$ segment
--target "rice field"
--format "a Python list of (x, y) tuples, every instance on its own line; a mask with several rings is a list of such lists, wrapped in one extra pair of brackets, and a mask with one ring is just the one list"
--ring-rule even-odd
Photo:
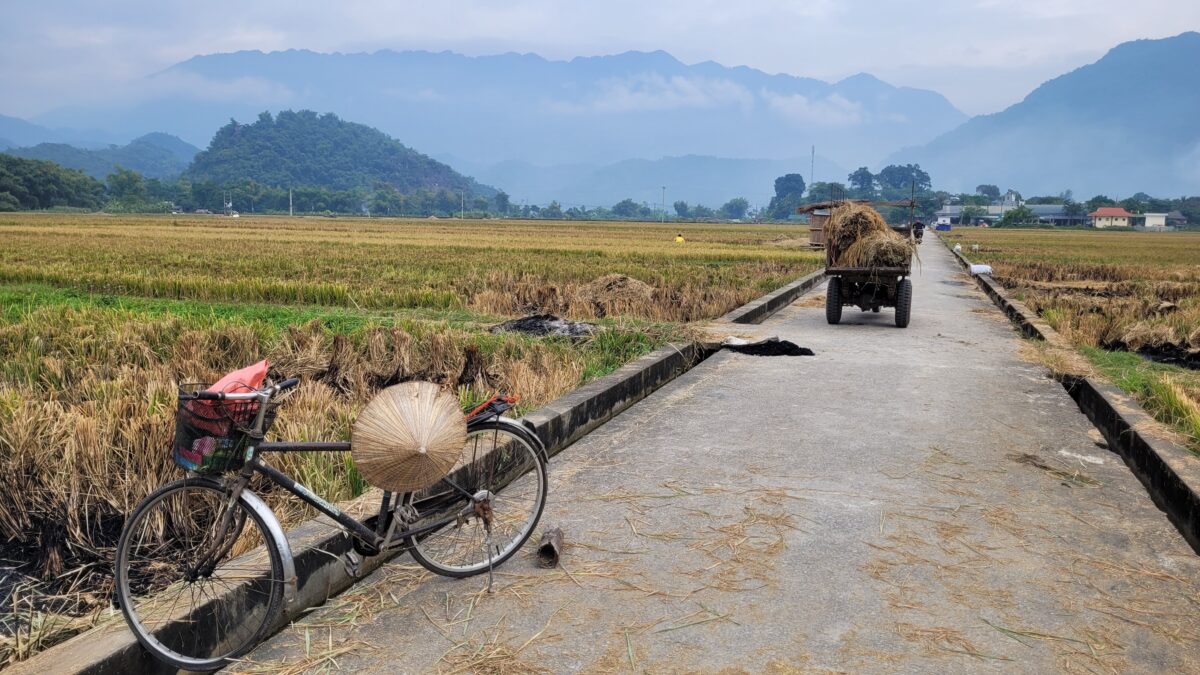
[[(548, 221), (361, 220), (343, 219), (88, 216), (64, 220), (62, 216), (8, 215), (0, 217), (0, 283), (42, 284), (117, 295), (230, 302), (305, 304), (366, 309), (463, 309), (494, 314), (517, 314), (535, 307), (581, 319), (617, 315), (667, 321), (708, 319), (792, 280), (800, 270), (810, 269), (815, 256), (800, 255), (785, 243), (798, 235), (796, 226), (687, 225), (684, 245), (672, 241), (680, 226), (639, 223), (567, 223)], [(594, 282), (614, 273), (631, 277), (649, 286), (641, 296), (613, 301)]]
[[(819, 267), (822, 258), (802, 248), (808, 235), (797, 226), (415, 220), (6, 214), (0, 217), (0, 576), (0, 668), (82, 629), (107, 608), (112, 549), (125, 515), (151, 489), (183, 474), (169, 459), (177, 382), (211, 382), (225, 372), (268, 357), (274, 377), (301, 375), (303, 382), (282, 407), (273, 434), (295, 440), (345, 440), (355, 414), (380, 387), (411, 379), (431, 380), (457, 393), (464, 405), (502, 391), (520, 396), (525, 409), (539, 406), (667, 342), (694, 334), (693, 323), (713, 318)], [(277, 465), (330, 500), (348, 499), (365, 488), (348, 457), (335, 454), (278, 457)], [(488, 328), (505, 319), (543, 311), (599, 324), (601, 331), (583, 340), (491, 333)], [(310, 516), (276, 494), (265, 494), (287, 524)]]
[(1194, 450), (1200, 451), (1200, 325), (1200, 233), (1109, 232), (1097, 230), (1010, 230), (991, 228), (959, 228), (943, 238), (949, 244), (960, 243), (967, 258), (993, 266), (993, 278), (1012, 291), (1082, 352), (1092, 367), (1140, 400), (1151, 413), (1183, 434)]

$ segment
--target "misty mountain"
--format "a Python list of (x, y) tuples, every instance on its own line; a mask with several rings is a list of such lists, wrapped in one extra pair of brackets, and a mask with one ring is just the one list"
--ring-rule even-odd
[(42, 143), (66, 143), (89, 149), (105, 148), (108, 144), (122, 142), (138, 134), (136, 133), (124, 136), (94, 129), (84, 130), (65, 128), (52, 129), (15, 117), (0, 115), (0, 147), (32, 146)]
[(1200, 33), (1190, 32), (1171, 38), (1128, 42), (1117, 46), (1098, 61), (1044, 83), (1019, 103), (999, 113), (977, 117), (922, 147), (900, 150), (889, 159), (894, 162), (917, 162), (933, 176), (939, 188), (972, 191), (977, 184), (988, 183), (1017, 189), (1027, 195), (1053, 193), (1071, 188), (1079, 199), (1099, 193), (1125, 196), (1140, 191), (1163, 196), (1200, 193), (1200, 60)]
[(260, 111), (303, 108), (333, 112), (418, 144), (427, 153), (464, 157), (487, 163), (515, 160), (544, 165), (582, 163), (599, 165), (627, 159), (697, 154), (721, 157), (783, 159), (808, 156), (811, 147), (843, 166), (873, 164), (893, 150), (929, 141), (967, 118), (936, 92), (892, 86), (864, 73), (835, 83), (707, 62), (687, 66), (665, 52), (635, 52), (554, 62), (530, 53), (472, 57), (449, 52), (393, 51), (347, 54), (293, 50), (267, 53), (248, 51), (193, 57), (147, 79), (133, 102), (61, 109), (36, 119), (45, 126), (93, 126), (131, 135), (158, 128), (199, 144), (231, 118), (248, 119)]
[[(666, 186), (667, 208), (677, 200), (717, 207), (735, 197), (745, 197), (754, 205), (766, 205), (773, 195), (774, 179), (786, 173), (802, 173), (807, 179), (810, 172), (810, 160), (731, 159), (705, 156), (688, 155), (654, 160), (632, 159), (606, 165), (576, 164), (541, 166), (515, 160), (491, 165), (475, 164), (458, 158), (442, 157), (450, 164), (473, 175), (479, 180), (505, 190), (516, 204), (524, 202), (543, 205), (555, 199), (565, 206), (610, 206), (625, 198), (657, 205), (663, 198), (662, 187)], [(818, 155), (816, 162), (816, 179), (844, 181), (848, 171)]]
[(7, 151), (14, 156), (55, 162), (63, 167), (80, 170), (92, 177), (102, 181), (118, 166), (136, 171), (150, 178), (174, 178), (183, 173), (199, 149), (174, 136), (162, 133), (152, 133), (138, 138), (123, 146), (112, 145), (102, 149), (85, 149), (62, 143), (42, 143), (31, 147), (13, 148)]
[(8, 148), (15, 147), (15, 144), (7, 139), (0, 136), (0, 150), (4, 150)]
[(403, 194), (421, 190), (444, 190), (490, 197), (495, 191), (406, 146), (371, 127), (342, 120), (335, 115), (302, 110), (280, 112), (276, 117), (262, 112), (251, 125), (231, 121), (217, 131), (207, 149), (196, 155), (184, 176), (194, 182), (210, 181), (224, 186), (251, 181), (274, 188), (315, 187), (333, 190), (370, 189), (382, 182), (391, 185)]
[(8, 116), (0, 115), (0, 135), (11, 148), (21, 145), (31, 145), (43, 142), (54, 136), (54, 132), (50, 130), (22, 119)]

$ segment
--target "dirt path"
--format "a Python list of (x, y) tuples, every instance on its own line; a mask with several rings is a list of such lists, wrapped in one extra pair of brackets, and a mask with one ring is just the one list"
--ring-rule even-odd
[(569, 543), (562, 570), (539, 570), (527, 554), (514, 559), (497, 574), (495, 594), (485, 594), (483, 578), (458, 581), (431, 578), (405, 561), (388, 565), (355, 589), (272, 639), (251, 655), (259, 667), (304, 666), (378, 673), (470, 670), (780, 672), (819, 671), (1198, 672), (1200, 666), (1200, 561), (1118, 458), (1093, 443), (1090, 425), (1059, 386), (1018, 356), (1020, 341), (1009, 325), (958, 271), (948, 253), (935, 243), (922, 247), (910, 328), (895, 329), (889, 309), (876, 316), (847, 310), (843, 326), (827, 326), (820, 306), (804, 300), (750, 331), (783, 337), (815, 350), (814, 357), (757, 357), (720, 353), (561, 454), (552, 464), (552, 493), (543, 524), (562, 524)]

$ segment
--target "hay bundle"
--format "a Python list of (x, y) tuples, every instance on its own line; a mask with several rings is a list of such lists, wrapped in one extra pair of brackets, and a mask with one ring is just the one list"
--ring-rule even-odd
[(410, 382), (383, 389), (359, 415), (352, 429), (352, 455), (358, 469), (371, 485), (394, 491), (411, 491), (429, 486), (448, 474), (462, 453), (466, 439), (466, 424), (456, 398), (440, 391), (437, 385), (427, 382)]
[(596, 279), (586, 286), (586, 291), (593, 302), (650, 302), (653, 297), (653, 287), (637, 279), (621, 274), (613, 273)]
[(583, 295), (592, 305), (594, 313), (600, 318), (616, 314), (648, 312), (654, 305), (654, 287), (644, 282), (626, 275), (613, 273), (596, 279), (583, 288)]
[(834, 209), (825, 227), (826, 245), (831, 254), (831, 258), (837, 266), (850, 267), (892, 267), (908, 265), (915, 251), (912, 242), (893, 231), (879, 213), (869, 206), (847, 203)]
[(845, 250), (837, 263), (842, 266), (855, 267), (904, 267), (910, 263), (913, 251), (910, 242), (902, 236), (892, 231), (871, 231), (858, 239)]
[(1144, 348), (1160, 348), (1173, 345), (1175, 341), (1175, 334), (1173, 329), (1170, 325), (1162, 324), (1151, 324), (1143, 321), (1134, 324), (1126, 329), (1122, 335), (1121, 340), (1129, 350), (1140, 350)]

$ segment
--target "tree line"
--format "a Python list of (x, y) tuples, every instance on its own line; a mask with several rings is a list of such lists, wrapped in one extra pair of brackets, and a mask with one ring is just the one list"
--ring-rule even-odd
[[(799, 207), (843, 194), (846, 198), (879, 201), (904, 200), (915, 194), (916, 215), (930, 220), (943, 204), (962, 204), (964, 219), (982, 218), (987, 206), (1006, 199), (1016, 204), (997, 225), (1034, 224), (1037, 215), (1023, 205), (1052, 204), (1063, 206), (1065, 215), (1082, 218), (1101, 206), (1120, 206), (1133, 213), (1179, 211), (1190, 223), (1200, 223), (1200, 197), (1155, 198), (1142, 191), (1120, 201), (1101, 194), (1084, 201), (1076, 201), (1071, 191), (1025, 198), (1016, 190), (1001, 191), (997, 185), (980, 184), (973, 193), (953, 193), (933, 190), (931, 176), (917, 165), (888, 165), (876, 175), (863, 166), (848, 175), (846, 182), (815, 182), (809, 186), (798, 172), (776, 178), (772, 200), (761, 212), (752, 211), (747, 199), (737, 196), (716, 209), (676, 200), (672, 215), (652, 206), (626, 198), (609, 207), (563, 207), (557, 200), (545, 206), (513, 204), (509, 195), (500, 190), (490, 198), (464, 190), (417, 188), (405, 193), (389, 183), (340, 190), (320, 187), (275, 188), (250, 180), (221, 182), (183, 177), (173, 181), (146, 177), (133, 170), (118, 167), (101, 182), (77, 170), (66, 169), (50, 161), (31, 160), (0, 153), (0, 212), (64, 207), (115, 212), (164, 213), (174, 210), (220, 212), (228, 195), (237, 211), (270, 214), (347, 214), (381, 216), (504, 217), (581, 220), (697, 220), (788, 219)], [(908, 218), (908, 208), (880, 207), (881, 212), (893, 223)]]

